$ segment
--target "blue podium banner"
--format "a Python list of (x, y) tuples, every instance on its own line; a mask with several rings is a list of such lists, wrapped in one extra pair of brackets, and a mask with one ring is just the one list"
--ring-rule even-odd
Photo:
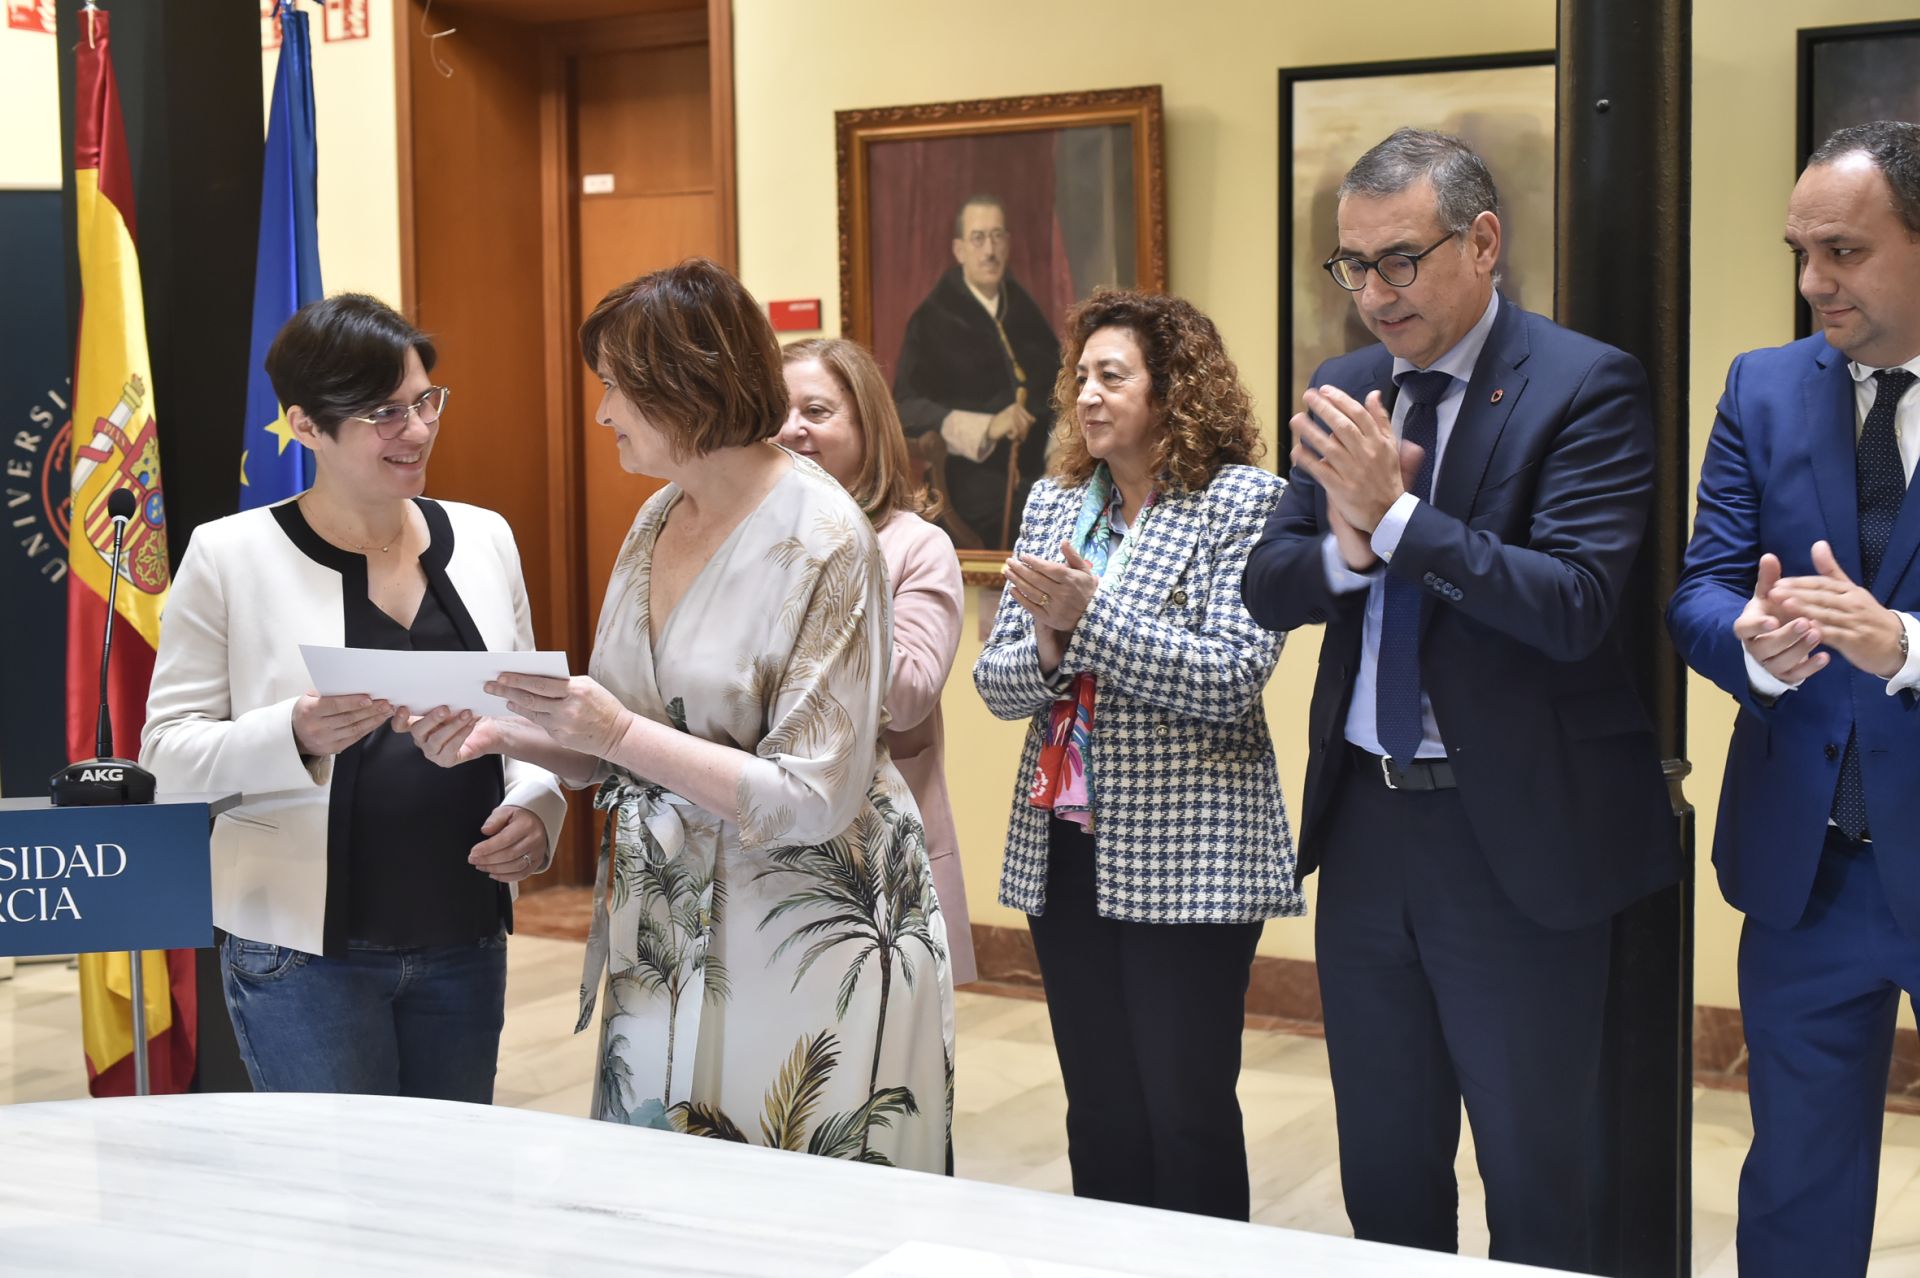
[(0, 957), (207, 947), (212, 941), (210, 849), (210, 815), (224, 805), (205, 796), (170, 800), (163, 795), (161, 802), (145, 805), (58, 808), (19, 801), (0, 804)]

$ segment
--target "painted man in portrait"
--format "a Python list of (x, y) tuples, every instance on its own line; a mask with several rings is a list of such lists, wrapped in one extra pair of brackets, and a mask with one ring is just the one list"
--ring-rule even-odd
[(996, 196), (977, 193), (956, 212), (952, 250), (957, 265), (947, 270), (907, 323), (893, 388), (904, 428), (917, 454), (937, 457), (925, 437), (935, 434), (944, 448), (944, 487), (950, 513), (944, 521), (960, 548), (1008, 549), (1030, 486), (1043, 473), (1053, 415), (1051, 399), (1060, 359), (1059, 342), (1039, 304), (1008, 272), (1010, 236), (1004, 206)]

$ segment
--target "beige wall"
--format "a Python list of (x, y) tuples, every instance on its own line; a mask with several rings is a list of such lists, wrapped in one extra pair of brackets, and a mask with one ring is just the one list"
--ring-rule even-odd
[[(324, 39), (322, 6), (306, 3), (313, 56), (318, 152), (319, 247), (323, 282), (328, 292), (365, 291), (398, 306), (401, 301), (398, 156), (394, 5), (406, 0), (371, 0), (368, 37), (330, 42)], [(279, 49), (262, 51), (263, 126), (269, 112)]]
[[(1353, 27), (1338, 7), (1218, 0), (1182, 7), (1174, 22), (1165, 3), (1123, 0), (1099, 8), (994, 0), (971, 5), (958, 23), (946, 6), (867, 0), (735, 0), (742, 271), (760, 297), (822, 297), (829, 331), (838, 327), (837, 236), (831, 114), (835, 109), (1151, 83), (1165, 86), (1171, 285), (1217, 318), (1258, 400), (1269, 431), (1291, 409), (1276, 403), (1277, 68), (1287, 65), (1545, 48), (1554, 42), (1554, 5), (1541, 0), (1489, 4), (1386, 3), (1370, 9), (1365, 49), (1353, 48)], [(1727, 364), (1737, 351), (1792, 339), (1791, 280), (1780, 238), (1782, 210), (1795, 173), (1795, 28), (1914, 17), (1911, 0), (1698, 0), (1695, 10), (1693, 446), (1696, 471)], [(971, 626), (946, 697), (950, 770), (975, 918), (1016, 925), (1021, 917), (992, 903), (1020, 728), (988, 718), (965, 673), (979, 647)], [(1698, 679), (1691, 690), (1689, 753), (1697, 769), (1688, 791), (1700, 812), (1701, 866), (1696, 981), (1699, 1002), (1733, 1006), (1739, 916), (1721, 901), (1707, 861), (1733, 702)], [(1304, 771), (1304, 721), (1318, 630), (1292, 636), (1267, 696), (1286, 796), (1297, 805)], [(1262, 953), (1310, 957), (1310, 923), (1286, 920), (1267, 927)]]
[[(1339, 6), (1220, 0), (1174, 7), (1161, 0), (1115, 0), (1098, 6), (983, 0), (962, 7), (903, 0), (735, 0), (736, 87), (741, 265), (746, 284), (761, 298), (821, 297), (828, 331), (838, 330), (838, 267), (833, 112), (839, 109), (1159, 83), (1165, 100), (1170, 284), (1216, 318), (1257, 401), (1270, 440), (1291, 409), (1277, 403), (1277, 73), (1280, 66), (1546, 48), (1554, 43), (1554, 5), (1543, 0), (1376, 4), (1360, 29)], [(943, 703), (947, 726), (949, 772), (974, 918), (987, 923), (1023, 925), (1023, 916), (995, 904), (998, 868), (1023, 725), (997, 724), (983, 710), (967, 675), (979, 645), (971, 623)], [(1320, 634), (1316, 628), (1290, 638), (1267, 696), (1286, 796), (1297, 804), (1305, 769), (1305, 715)], [(1309, 958), (1312, 951), (1309, 919), (1269, 924), (1261, 952)]]
[[(1213, 314), (1228, 337), (1271, 433), (1288, 408), (1276, 403), (1277, 68), (1286, 65), (1544, 48), (1554, 41), (1554, 6), (1546, 0), (1380, 4), (1370, 10), (1362, 49), (1338, 7), (1253, 0), (1204, 0), (1172, 11), (1164, 2), (1117, 0), (1099, 7), (979, 0), (962, 11), (924, 0), (735, 0), (740, 246), (745, 281), (759, 297), (821, 297), (829, 332), (839, 327), (833, 111), (844, 108), (1155, 83), (1166, 90), (1171, 284)], [(1692, 442), (1697, 468), (1726, 366), (1736, 352), (1792, 338), (1789, 267), (1778, 236), (1793, 176), (1795, 28), (1914, 17), (1913, 0), (1696, 0)], [(393, 11), (377, 0), (370, 40), (314, 45), (321, 147), (321, 254), (328, 289), (358, 288), (399, 299)], [(1008, 925), (1022, 920), (992, 903), (1020, 730), (987, 717), (966, 676), (979, 645), (970, 622), (945, 700), (952, 785), (976, 919)], [(1733, 703), (1698, 679), (1692, 686), (1689, 793), (1700, 812), (1701, 881), (1697, 958), (1698, 1001), (1733, 1006), (1738, 916), (1720, 900), (1706, 861)], [(52, 37), (0, 30), (0, 185), (59, 185)], [(1304, 717), (1319, 633), (1293, 636), (1267, 695), (1286, 796), (1297, 805), (1304, 771)], [(1310, 957), (1310, 923), (1290, 920), (1267, 928), (1263, 953)]]
[[(1692, 467), (1697, 475), (1728, 365), (1738, 352), (1793, 340), (1792, 271), (1782, 240), (1785, 205), (1796, 175), (1796, 28), (1920, 17), (1912, 0), (1698, 0), (1695, 6), (1692, 283)], [(1696, 769), (1687, 791), (1700, 814), (1701, 887), (1696, 919), (1696, 991), (1700, 1003), (1730, 1006), (1737, 1004), (1735, 965), (1740, 916), (1721, 900), (1707, 864), (1726, 748), (1734, 717), (1733, 700), (1696, 675), (1689, 688), (1689, 755)], [(1911, 1008), (1902, 1002), (1902, 1024), (1912, 1025)]]
[(0, 190), (58, 190), (62, 185), (56, 36), (39, 32), (0, 27), (0, 119), (6, 122), (0, 129)]

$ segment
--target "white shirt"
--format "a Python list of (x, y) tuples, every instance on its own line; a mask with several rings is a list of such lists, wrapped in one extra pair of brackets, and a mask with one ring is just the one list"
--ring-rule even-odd
[[(1920, 380), (1907, 388), (1895, 411), (1895, 436), (1905, 475), (1910, 484), (1920, 455)], [(1920, 684), (1920, 619), (1911, 613), (1897, 612), (1908, 638), (1908, 654), (1905, 664), (1887, 683), (1886, 694), (1893, 695)], [(1847, 368), (1855, 384), (1856, 442), (1863, 429), (1881, 384), (1872, 377), (1880, 369), (1850, 361)], [(1775, 699), (1798, 688), (1799, 683), (1788, 684), (1769, 673), (1742, 645), (1752, 690), (1761, 697)], [(1898, 366), (1920, 377), (1920, 356)]]
[[(1362, 650), (1345, 727), (1346, 740), (1375, 755), (1385, 754), (1378, 739), (1376, 719), (1376, 684), (1386, 576), (1381, 566), (1360, 574), (1347, 569), (1331, 531), (1323, 539), (1323, 560), (1329, 586), (1336, 594), (1368, 589), (1362, 634)], [(1454, 379), (1436, 406), (1437, 428), (1432, 484), (1436, 490), (1450, 437), (1464, 400), (1465, 390), (1482, 353), (1501, 304), (1496, 292), (1478, 321), (1459, 342), (1425, 370), (1449, 373)], [(1420, 499), (1404, 492), (1383, 516), (1371, 537), (1372, 548), (1383, 564), (1390, 561)], [(1415, 758), (1442, 758), (1447, 754), (1427, 694), (1422, 690), (1423, 737)], [(1404, 419), (1412, 400), (1404, 395), (1396, 397), (1391, 420), (1396, 440), (1404, 434)], [(1408, 360), (1395, 358), (1393, 376), (1420, 370)]]
[[(950, 453), (974, 462), (983, 462), (999, 442), (989, 438), (987, 433), (994, 414), (957, 410), (950, 410), (942, 422), (940, 433)], [(1004, 291), (990, 299), (962, 276), (967, 289), (997, 325), (1000, 320)]]

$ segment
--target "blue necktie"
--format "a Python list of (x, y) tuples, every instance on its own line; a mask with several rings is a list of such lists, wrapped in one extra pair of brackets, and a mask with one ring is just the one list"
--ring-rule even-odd
[[(1905, 494), (1906, 483), (1895, 432), (1896, 411), (1901, 398), (1916, 380), (1916, 375), (1901, 368), (1874, 372), (1879, 386), (1858, 443), (1856, 457), (1856, 490), (1863, 577), (1861, 584), (1870, 588), (1883, 558)], [(1857, 728), (1849, 734), (1832, 805), (1831, 820), (1851, 839), (1857, 841), (1867, 836), (1868, 828)]]
[[(1423, 590), (1418, 584), (1389, 572), (1385, 579), (1376, 686), (1376, 729), (1383, 751), (1399, 763), (1412, 762), (1424, 735), (1418, 643)], [(1438, 423), (1437, 405), (1455, 379), (1442, 371), (1404, 373), (1398, 380), (1400, 392), (1409, 401), (1401, 429), (1405, 441), (1420, 447), (1424, 455), (1409, 491), (1422, 502), (1430, 499), (1437, 447)]]

